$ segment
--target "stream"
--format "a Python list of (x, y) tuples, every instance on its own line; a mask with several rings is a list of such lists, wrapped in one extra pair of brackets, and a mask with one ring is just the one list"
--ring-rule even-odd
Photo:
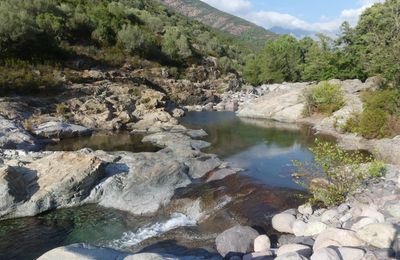
[[(204, 129), (209, 135), (203, 139), (213, 144), (203, 152), (216, 154), (234, 167), (245, 169), (240, 173), (221, 180), (203, 184), (193, 184), (188, 187), (177, 190), (171, 206), (162, 209), (153, 216), (133, 216), (127, 212), (90, 205), (53, 211), (32, 217), (0, 221), (0, 259), (34, 259), (51, 249), (59, 246), (82, 242), (135, 252), (148, 252), (167, 253), (179, 256), (193, 255), (208, 258), (216, 254), (214, 246), (215, 237), (221, 232), (238, 223), (251, 226), (262, 232), (267, 232), (276, 244), (276, 237), (270, 225), (270, 219), (274, 214), (287, 208), (298, 206), (302, 201), (303, 188), (296, 184), (291, 177), (293, 171), (292, 160), (309, 161), (314, 158), (308, 149), (317, 139), (309, 127), (278, 123), (264, 120), (240, 119), (230, 112), (191, 112), (181, 119), (181, 124), (193, 129)], [(47, 146), (47, 150), (77, 150), (85, 147), (110, 151), (124, 150), (135, 152), (153, 152), (159, 149), (150, 145), (141, 143), (142, 136), (133, 136), (123, 132), (115, 134), (98, 133), (90, 137), (63, 140), (56, 144)], [(198, 223), (187, 216), (174, 210), (174, 206), (189, 201), (194, 201), (200, 197), (204, 205), (209, 205), (211, 213), (205, 221)]]

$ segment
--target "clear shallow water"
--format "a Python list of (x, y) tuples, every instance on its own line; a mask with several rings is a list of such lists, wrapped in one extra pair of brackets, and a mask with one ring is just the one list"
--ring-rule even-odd
[[(180, 255), (195, 255), (208, 256), (215, 253), (214, 242), (217, 234), (238, 223), (255, 227), (259, 230), (267, 232), (274, 241), (274, 234), (270, 227), (270, 219), (272, 215), (284, 209), (297, 206), (301, 203), (297, 195), (302, 189), (292, 181), (290, 176), (293, 171), (291, 164), (291, 160), (311, 160), (312, 156), (307, 148), (314, 142), (315, 137), (309, 128), (257, 120), (245, 120), (235, 117), (234, 113), (216, 112), (203, 112), (199, 113), (189, 113), (181, 122), (189, 128), (206, 130), (209, 134), (205, 139), (213, 144), (206, 152), (214, 153), (235, 166), (246, 169), (241, 173), (216, 182), (191, 186), (187, 188), (179, 189), (174, 197), (174, 201), (185, 200), (195, 200), (199, 198), (208, 205), (227, 197), (231, 197), (231, 202), (224, 207), (213, 212), (207, 221), (197, 224), (187, 216), (175, 212), (174, 208), (164, 209), (151, 217), (137, 217), (125, 212), (96, 206), (88, 206), (54, 211), (35, 217), (4, 221), (0, 221), (0, 259), (34, 259), (52, 248), (73, 243), (84, 242), (97, 245), (108, 246), (134, 252), (147, 251)], [(91, 137), (66, 140), (47, 148), (53, 150), (77, 150), (86, 147), (110, 151), (117, 150), (124, 150), (136, 152), (145, 151), (154, 151), (158, 149), (141, 143), (141, 136), (133, 136), (126, 133), (112, 134), (99, 133)]]
[[(279, 123), (273, 121), (249, 119), (243, 119), (236, 117), (233, 112), (191, 112), (186, 117), (181, 120), (181, 123), (190, 128), (198, 129), (203, 128), (210, 135), (204, 139), (211, 142), (212, 146), (204, 151), (217, 154), (226, 161), (230, 162), (235, 167), (246, 169), (241, 173), (256, 179), (267, 185), (275, 187), (284, 187), (296, 189), (303, 189), (292, 180), (291, 175), (294, 171), (292, 164), (292, 160), (309, 161), (314, 159), (308, 148), (315, 142), (315, 136), (310, 127)], [(332, 140), (332, 138), (320, 136), (319, 139)]]

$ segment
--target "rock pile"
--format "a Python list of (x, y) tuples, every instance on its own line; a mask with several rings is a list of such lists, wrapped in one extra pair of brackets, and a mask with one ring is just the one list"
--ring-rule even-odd
[[(346, 203), (328, 209), (322, 208), (316, 209), (306, 204), (300, 206), (296, 209), (290, 209), (273, 216), (272, 221), (273, 228), (282, 234), (277, 243), (277, 248), (271, 248), (271, 243), (266, 235), (259, 236), (248, 243), (248, 238), (252, 238), (256, 235), (245, 231), (250, 228), (236, 227), (223, 233), (219, 237), (229, 237), (235, 242), (226, 242), (221, 246), (221, 238), (216, 240), (217, 248), (220, 254), (224, 256), (234, 254), (229, 259), (277, 259), (281, 260), (298, 259), (309, 259), (313, 260), (330, 259), (334, 260), (395, 259), (400, 256), (399, 246), (400, 242), (400, 170), (395, 166), (389, 166), (386, 176), (380, 180), (369, 184), (347, 199)], [(230, 235), (233, 230), (245, 230), (240, 234)], [(240, 247), (235, 244), (238, 240), (242, 243)], [(248, 249), (251, 244), (255, 245), (253, 249)]]

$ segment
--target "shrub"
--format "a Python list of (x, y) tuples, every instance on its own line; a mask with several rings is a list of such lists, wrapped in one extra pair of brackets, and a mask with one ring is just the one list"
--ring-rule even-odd
[[(315, 157), (314, 163), (306, 163), (295, 161), (294, 164), (297, 167), (299, 176), (306, 176), (309, 183), (302, 183), (308, 188), (312, 195), (310, 202), (314, 204), (322, 203), (325, 207), (339, 204), (344, 202), (346, 198), (360, 187), (365, 180), (382, 176), (385, 170), (385, 165), (379, 161), (375, 161), (359, 152), (348, 152), (344, 150), (337, 145), (326, 142), (321, 142), (317, 140), (315, 145), (311, 150)], [(362, 165), (366, 162), (372, 162), (370, 167), (367, 169)]]
[(386, 134), (385, 132), (386, 124), (388, 120), (388, 113), (381, 109), (372, 109), (366, 108), (362, 113), (360, 117), (360, 120), (358, 130), (361, 135), (366, 138), (381, 138), (385, 136)]
[(343, 107), (345, 103), (344, 99), (344, 95), (340, 86), (338, 85), (331, 84), (327, 82), (322, 82), (316, 86), (310, 88), (305, 90), (304, 95), (303, 93), (306, 103), (304, 114), (309, 116), (315, 113), (319, 113), (330, 114), (338, 110)]
[(188, 39), (185, 34), (182, 33), (183, 29), (176, 27), (171, 27), (167, 29), (162, 42), (162, 52), (166, 54), (170, 59), (178, 61), (184, 60), (190, 57), (192, 53)]
[(396, 90), (381, 90), (383, 91), (367, 92), (362, 95), (364, 103), (364, 111), (358, 116), (354, 116), (350, 118), (343, 127), (343, 131), (358, 133), (364, 137), (369, 139), (374, 138), (393, 137), (400, 134), (400, 91)]
[(139, 26), (133, 25), (124, 25), (120, 31), (119, 31), (117, 36), (118, 42), (122, 45), (126, 52), (133, 54), (147, 54), (150, 49), (153, 45), (152, 35), (146, 31), (142, 30)]

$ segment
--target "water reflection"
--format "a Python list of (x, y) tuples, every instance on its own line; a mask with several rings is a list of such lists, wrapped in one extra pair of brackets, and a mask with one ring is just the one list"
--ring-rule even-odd
[[(303, 189), (291, 179), (291, 174), (294, 170), (292, 166), (292, 160), (309, 161), (314, 159), (308, 148), (315, 142), (315, 136), (310, 127), (302, 126), (294, 124), (286, 124), (273, 121), (250, 119), (243, 119), (236, 117), (234, 113), (230, 112), (191, 112), (181, 122), (186, 126), (192, 128), (204, 128), (209, 135), (206, 140), (212, 143), (211, 147), (204, 151), (217, 154), (234, 166), (247, 170), (243, 173), (271, 186), (284, 187), (298, 189)], [(328, 136), (320, 138), (329, 140)]]

